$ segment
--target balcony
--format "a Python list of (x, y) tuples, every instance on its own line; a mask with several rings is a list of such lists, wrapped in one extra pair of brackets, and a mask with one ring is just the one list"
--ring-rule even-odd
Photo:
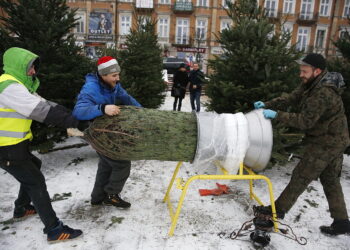
[(313, 13), (306, 12), (302, 12), (297, 15), (297, 18), (296, 22), (300, 25), (312, 25), (317, 23), (318, 19), (318, 13), (313, 14)]
[(313, 53), (314, 51), (314, 46), (310, 45), (305, 45), (305, 44), (303, 45), (299, 43), (296, 44), (296, 49), (304, 54)]
[(154, 8), (153, 0), (136, 0), (135, 7), (136, 5), (136, 10), (139, 11), (152, 11)]
[(172, 36), (170, 37), (170, 41), (172, 45), (172, 46), (179, 47), (186, 47), (190, 45), (193, 40), (189, 35), (184, 35), (182, 36)]
[(272, 17), (272, 18), (277, 16), (277, 12), (276, 9), (265, 9), (266, 16), (268, 17)]
[(194, 10), (192, 2), (188, 2), (176, 1), (174, 4), (173, 9), (174, 13), (186, 13), (191, 14), (193, 11)]
[(164, 44), (165, 44), (169, 43), (169, 37), (159, 37), (158, 35), (158, 42)]
[(275, 11), (277, 10), (272, 9), (270, 10), (266, 10), (266, 15), (272, 23), (279, 22), (280, 18), (281, 20), (282, 14), (283, 13), (279, 12)]

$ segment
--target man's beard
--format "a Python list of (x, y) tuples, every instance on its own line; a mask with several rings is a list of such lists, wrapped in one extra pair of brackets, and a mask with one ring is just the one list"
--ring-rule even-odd
[(308, 85), (309, 84), (313, 82), (316, 78), (316, 76), (315, 78), (312, 74), (312, 76), (309, 77), (311, 78), (307, 78), (303, 77), (301, 78), (303, 83)]

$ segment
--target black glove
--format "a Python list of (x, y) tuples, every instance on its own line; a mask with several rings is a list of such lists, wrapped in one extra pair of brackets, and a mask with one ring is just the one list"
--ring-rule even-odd
[(85, 130), (88, 128), (89, 128), (90, 122), (88, 121), (79, 121), (78, 125), (77, 126), (78, 129), (83, 132)]

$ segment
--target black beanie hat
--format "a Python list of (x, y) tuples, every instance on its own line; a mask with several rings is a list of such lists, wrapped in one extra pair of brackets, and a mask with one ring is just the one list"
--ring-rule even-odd
[(298, 64), (303, 65), (311, 66), (323, 70), (326, 68), (326, 61), (324, 57), (320, 54), (315, 53), (311, 53), (305, 56), (305, 57), (301, 59), (296, 61)]

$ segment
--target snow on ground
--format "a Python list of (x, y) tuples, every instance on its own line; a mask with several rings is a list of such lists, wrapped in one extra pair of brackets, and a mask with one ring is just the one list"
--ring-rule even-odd
[[(0, 250), (63, 249), (103, 250), (108, 249), (128, 250), (169, 249), (254, 249), (247, 236), (238, 241), (219, 237), (217, 233), (224, 232), (228, 235), (232, 230), (240, 228), (242, 224), (253, 217), (251, 206), (257, 203), (249, 200), (247, 181), (218, 181), (230, 186), (232, 194), (214, 197), (209, 196), (201, 197), (198, 193), (199, 188), (216, 188), (215, 181), (195, 181), (190, 187), (173, 237), (166, 236), (171, 224), (166, 204), (162, 200), (177, 162), (145, 161), (133, 162), (131, 175), (121, 195), (133, 204), (130, 210), (120, 210), (113, 207), (91, 207), (90, 202), (90, 195), (94, 182), (98, 159), (95, 151), (88, 147), (57, 151), (47, 154), (36, 154), (43, 162), (42, 170), (46, 178), (49, 193), (52, 197), (56, 194), (72, 193), (67, 199), (54, 202), (52, 204), (59, 218), (71, 227), (83, 229), (84, 233), (80, 238), (70, 241), (53, 244), (48, 244), (42, 230), (43, 226), (38, 216), (33, 216), (23, 221), (10, 224), (0, 224)], [(320, 225), (331, 223), (326, 200), (320, 182), (313, 182), (305, 193), (299, 199), (283, 222), (291, 225), (297, 235), (306, 237), (309, 243), (305, 246), (276, 234), (271, 235), (271, 244), (265, 249), (350, 249), (350, 236), (327, 237), (321, 234), (318, 229)], [(0, 170), (0, 222), (6, 221), (11, 218), (19, 186), (17, 181), (5, 171)], [(287, 165), (265, 170), (262, 174), (270, 178), (274, 186), (274, 192), (277, 197), (288, 182), (293, 168), (297, 162), (292, 162)], [(350, 156), (345, 156), (342, 178), (343, 189), (348, 207), (350, 207)], [(265, 203), (270, 203), (266, 185), (263, 181), (256, 181), (255, 190)], [(178, 175), (186, 180), (197, 173), (187, 162), (180, 171)], [(172, 109), (173, 98), (168, 96), (162, 109)], [(80, 138), (70, 138), (65, 142), (56, 146), (73, 144), (81, 142)], [(185, 97), (182, 111), (190, 111), (189, 96)], [(180, 192), (175, 188), (172, 193), (172, 201), (178, 200)]]

